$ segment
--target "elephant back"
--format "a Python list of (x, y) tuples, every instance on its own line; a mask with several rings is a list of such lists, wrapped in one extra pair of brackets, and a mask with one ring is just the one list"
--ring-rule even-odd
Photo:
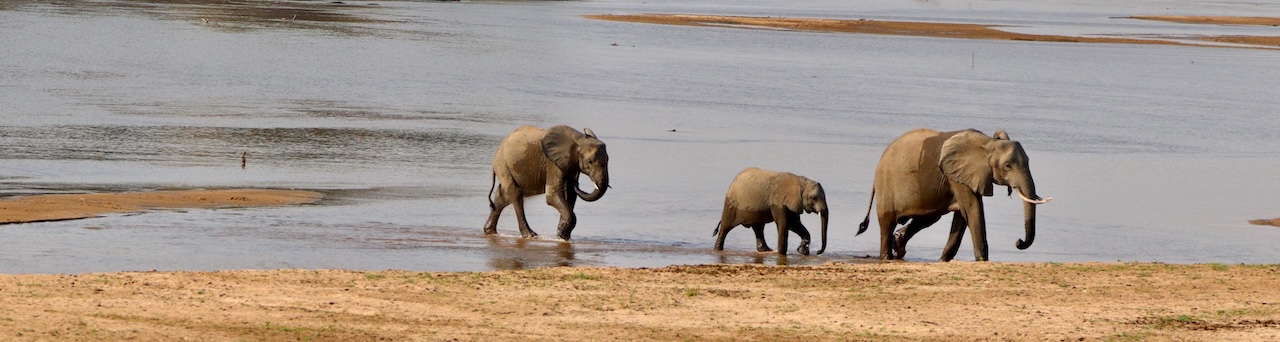
[(500, 178), (508, 178), (528, 190), (536, 190), (541, 189), (545, 186), (546, 178), (546, 171), (549, 161), (543, 156), (541, 140), (546, 131), (536, 127), (526, 125), (517, 128), (502, 141), (495, 153), (492, 166), (495, 174)]
[(726, 195), (726, 201), (735, 208), (742, 210), (763, 211), (769, 210), (771, 197), (775, 193), (776, 180), (782, 173), (751, 167), (740, 172), (733, 180)]

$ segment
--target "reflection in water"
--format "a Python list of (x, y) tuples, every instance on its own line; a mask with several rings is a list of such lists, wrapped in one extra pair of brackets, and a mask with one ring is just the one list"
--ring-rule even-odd
[(574, 252), (572, 244), (565, 242), (561, 242), (558, 244), (557, 255), (561, 261), (557, 266), (572, 266), (572, 262), (574, 259)]
[[(95, 126), (67, 125), (39, 127), (13, 127), (0, 131), (0, 142), (9, 145), (25, 145), (31, 148), (11, 150), (8, 157), (23, 159), (80, 160), (123, 160), (156, 161), (182, 160), (199, 163), (225, 162), (245, 151), (255, 159), (274, 162), (342, 163), (375, 161), (379, 163), (436, 163), (440, 165), (472, 165), (486, 157), (497, 142), (495, 137), (475, 133), (449, 130), (420, 131), (354, 128), (258, 128), (167, 126)], [(31, 141), (46, 141), (41, 145)]]
[(496, 270), (520, 270), (543, 267), (556, 266), (576, 266), (575, 251), (572, 243), (565, 241), (538, 241), (522, 238), (495, 236), (488, 236), (489, 248), (487, 252), (489, 256), (488, 266)]
[(57, 1), (48, 3), (32, 1), (13, 1), (10, 5), (0, 1), (0, 10), (47, 5), (52, 12), (67, 14), (142, 14), (160, 18), (197, 21), (212, 28), (230, 31), (240, 31), (258, 29), (315, 29), (351, 35), (368, 34), (375, 32), (374, 28), (364, 28), (353, 24), (373, 24), (394, 22), (389, 20), (372, 18), (368, 12), (382, 8), (375, 3), (361, 5), (338, 2), (268, 2), (225, 0), (143, 0), (139, 1)]
[(757, 252), (747, 255), (731, 255), (727, 253), (719, 253), (718, 262), (724, 264), (767, 264), (765, 263), (781, 266), (789, 265), (787, 255), (780, 255), (773, 252)]

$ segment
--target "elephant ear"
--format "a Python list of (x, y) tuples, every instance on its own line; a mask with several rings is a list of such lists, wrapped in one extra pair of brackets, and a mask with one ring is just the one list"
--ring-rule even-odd
[(557, 166), (560, 170), (568, 172), (573, 170), (578, 167), (576, 159), (577, 153), (577, 140), (582, 134), (570, 127), (562, 125), (558, 125), (547, 129), (541, 142), (543, 154)]
[(782, 198), (780, 201), (788, 211), (798, 213), (803, 212), (804, 207), (803, 202), (807, 186), (806, 178), (792, 174), (784, 172), (777, 177), (782, 177), (775, 186), (777, 186)]
[(952, 181), (963, 184), (972, 191), (987, 196), (993, 196), (993, 175), (985, 147), (986, 143), (993, 139), (977, 131), (970, 130), (956, 133), (945, 141), (941, 146), (940, 167), (945, 175)]
[(993, 136), (994, 139), (999, 140), (1011, 140), (1006, 132), (1002, 130), (997, 130)]

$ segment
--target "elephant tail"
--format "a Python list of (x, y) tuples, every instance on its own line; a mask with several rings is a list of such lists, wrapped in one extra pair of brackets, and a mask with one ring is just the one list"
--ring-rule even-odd
[(720, 228), (720, 226), (723, 221), (721, 221), (717, 223), (716, 227), (713, 231), (712, 235), (714, 236), (718, 235)]
[(495, 204), (492, 199), (492, 195), (494, 190), (496, 186), (496, 172), (491, 171), (491, 188), (487, 197), (487, 199), (489, 202), (489, 206), (493, 211), (495, 208)]
[(874, 203), (875, 193), (875, 188), (872, 189), (866, 216), (865, 216), (863, 221), (859, 224), (859, 228), (855, 236), (857, 236), (865, 232), (869, 225), (869, 219), (871, 210)]

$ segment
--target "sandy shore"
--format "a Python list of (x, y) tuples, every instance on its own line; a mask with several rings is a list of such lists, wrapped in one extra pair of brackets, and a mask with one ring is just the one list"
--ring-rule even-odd
[(6, 339), (175, 340), (664, 340), (1021, 340), (1025, 341), (1094, 340), (1280, 340), (1280, 291), (1275, 290), (1280, 265), (1257, 266), (1090, 263), (1081, 264), (937, 263), (896, 262), (787, 267), (742, 265), (675, 266), (657, 269), (563, 268), (475, 273), (362, 272), (323, 270), (116, 273), (73, 275), (0, 275), (0, 336)]
[[(846, 20), (774, 17), (756, 17), (668, 14), (642, 14), (614, 15), (605, 14), (584, 16), (589, 19), (656, 24), (754, 29), (774, 29), (837, 32), (946, 38), (1065, 42), (1178, 45), (1195, 46), (1261, 48), (1268, 49), (1280, 47), (1280, 37), (1211, 36), (1179, 37), (1180, 41), (1170, 40), (1174, 37), (1161, 37), (1157, 36), (1140, 38), (1118, 37), (1083, 37), (1056, 35), (1042, 35), (1015, 33), (994, 29), (997, 25), (869, 20)], [(1186, 43), (1188, 39), (1249, 45), (1232, 46)], [(1197, 18), (1202, 22), (1220, 23), (1207, 18), (1232, 18), (1228, 17), (1184, 17)], [(1164, 17), (1129, 17), (1135, 19), (1168, 18)], [(1252, 18), (1251, 22), (1268, 18)]]
[(137, 212), (159, 209), (250, 207), (287, 205), (314, 202), (323, 196), (319, 193), (310, 191), (259, 189), (224, 189), (220, 190), (190, 190), (119, 193), (65, 194), (50, 195), (20, 196), (0, 199), (0, 224), (24, 223), (88, 218), (107, 214)]

